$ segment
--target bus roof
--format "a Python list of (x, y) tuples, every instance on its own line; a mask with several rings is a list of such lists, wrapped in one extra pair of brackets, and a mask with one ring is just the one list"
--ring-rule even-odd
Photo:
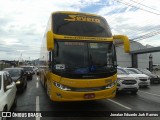
[(89, 13), (79, 12), (67, 11), (58, 11), (50, 13), (53, 14), (51, 15), (59, 13), (70, 14), (82, 14), (86, 15), (99, 17), (104, 18), (102, 16), (94, 14)]

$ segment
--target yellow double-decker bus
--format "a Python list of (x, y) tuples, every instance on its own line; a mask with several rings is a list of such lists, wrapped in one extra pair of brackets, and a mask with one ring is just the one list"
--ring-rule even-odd
[(116, 93), (117, 67), (115, 44), (114, 44), (116, 40), (120, 40), (124, 42), (124, 50), (129, 53), (130, 46), (129, 41), (127, 37), (122, 35), (118, 35), (112, 36), (110, 28), (106, 20), (102, 17), (97, 15), (91, 14), (82, 13), (74, 12), (68, 12), (64, 11), (62, 12), (55, 12), (51, 14), (41, 48), (40, 65), (43, 66), (43, 70), (41, 70), (40, 77), (42, 83), (45, 88), (47, 93), (49, 97), (52, 101), (73, 101), (94, 100), (114, 97)]

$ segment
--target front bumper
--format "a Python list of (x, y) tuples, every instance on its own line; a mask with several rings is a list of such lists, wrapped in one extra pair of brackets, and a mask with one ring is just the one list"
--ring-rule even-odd
[(121, 83), (120, 82), (118, 87), (117, 85), (117, 91), (134, 91), (139, 89), (138, 83), (131, 85), (126, 85)]
[(140, 81), (139, 84), (139, 86), (149, 86), (150, 85), (150, 81)]
[[(99, 91), (87, 92), (81, 92), (67, 91), (61, 90), (57, 88), (55, 86), (52, 88), (53, 89), (49, 91), (49, 96), (52, 101), (79, 101), (94, 100), (103, 99), (107, 98), (111, 98), (115, 97), (116, 93), (116, 85), (112, 87), (112, 88), (104, 90)], [(84, 98), (85, 94), (94, 94), (95, 96), (94, 98), (90, 98), (88, 99)]]
[(150, 78), (150, 83), (160, 83), (160, 78), (156, 77), (158, 78)]
[(24, 83), (20, 83), (22, 84), (16, 84), (17, 90), (18, 91), (25, 89), (24, 88)]

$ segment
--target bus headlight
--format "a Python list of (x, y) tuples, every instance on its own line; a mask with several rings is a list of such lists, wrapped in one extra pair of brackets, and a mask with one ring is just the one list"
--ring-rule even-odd
[(116, 81), (113, 82), (109, 84), (104, 88), (109, 89), (116, 85)]
[(64, 85), (60, 84), (56, 82), (54, 82), (54, 85), (58, 88), (62, 90), (69, 91), (72, 89)]

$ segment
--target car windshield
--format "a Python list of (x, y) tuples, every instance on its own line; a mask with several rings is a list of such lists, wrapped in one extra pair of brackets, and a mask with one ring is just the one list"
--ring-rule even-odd
[(145, 69), (143, 69), (144, 73), (151, 75), (153, 74), (149, 71), (150, 70)]
[(114, 64), (116, 64), (114, 47), (112, 43), (102, 42), (104, 43), (96, 42), (56, 42), (54, 62), (54, 70), (57, 71), (61, 71), (79, 74), (92, 73), (98, 72), (102, 72), (109, 71), (109, 69), (113, 68)]
[(117, 68), (117, 74), (120, 74), (118, 75), (123, 74), (128, 75), (129, 74), (126, 70), (119, 68)]
[(136, 69), (125, 69), (131, 74), (142, 74), (142, 72)]
[(5, 71), (8, 71), (11, 77), (19, 77), (21, 73), (22, 72), (18, 69), (5, 69)]

